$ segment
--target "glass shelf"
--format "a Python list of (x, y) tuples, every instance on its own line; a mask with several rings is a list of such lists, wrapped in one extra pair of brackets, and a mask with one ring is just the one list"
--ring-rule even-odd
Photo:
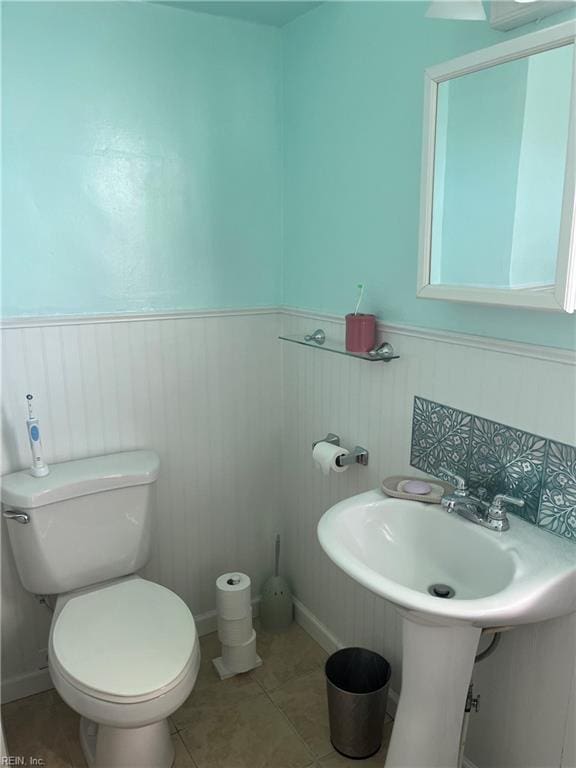
[(371, 362), (388, 362), (395, 359), (399, 359), (400, 356), (395, 354), (384, 356), (372, 356), (368, 354), (350, 352), (345, 349), (345, 343), (327, 339), (323, 344), (319, 344), (313, 340), (307, 341), (301, 336), (278, 336), (280, 340), (298, 344), (303, 346), (322, 351), (330, 352)]

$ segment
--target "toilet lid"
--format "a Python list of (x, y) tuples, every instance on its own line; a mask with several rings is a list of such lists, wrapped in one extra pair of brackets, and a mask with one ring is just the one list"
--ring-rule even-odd
[(197, 635), (193, 617), (185, 603), (173, 592), (155, 583), (138, 578), (134, 578), (73, 597), (65, 605), (55, 621), (52, 633), (52, 650), (63, 672), (80, 687), (117, 697), (137, 697), (156, 692), (173, 684), (182, 673), (190, 659), (197, 641)]

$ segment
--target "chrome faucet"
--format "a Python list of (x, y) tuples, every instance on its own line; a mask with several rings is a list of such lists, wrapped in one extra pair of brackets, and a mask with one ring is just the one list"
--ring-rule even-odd
[(525, 505), (523, 500), (504, 494), (496, 494), (491, 503), (485, 501), (470, 494), (467, 484), (465, 479), (442, 466), (440, 473), (455, 484), (455, 491), (445, 494), (441, 500), (442, 508), (451, 513), (455, 512), (469, 521), (495, 531), (502, 532), (509, 529), (509, 522), (504, 504), (511, 504), (521, 508)]

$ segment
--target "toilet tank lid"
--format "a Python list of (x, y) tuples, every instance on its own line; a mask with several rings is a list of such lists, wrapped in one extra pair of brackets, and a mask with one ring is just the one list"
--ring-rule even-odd
[(159, 470), (159, 457), (153, 450), (139, 450), (89, 458), (50, 465), (50, 474), (40, 478), (33, 477), (27, 470), (2, 476), (1, 500), (4, 504), (20, 509), (31, 509), (77, 497), (120, 488), (154, 483), (157, 478)]

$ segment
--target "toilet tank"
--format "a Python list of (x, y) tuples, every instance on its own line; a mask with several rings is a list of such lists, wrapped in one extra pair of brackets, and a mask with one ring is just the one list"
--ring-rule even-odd
[(130, 574), (141, 568), (149, 558), (151, 533), (152, 491), (159, 472), (159, 458), (154, 451), (131, 451), (50, 465), (50, 474), (41, 478), (32, 477), (26, 470), (2, 477), (1, 497), (4, 511), (21, 511), (27, 513), (28, 523), (9, 518), (6, 523), (18, 572), (24, 588), (36, 594), (59, 594)]

